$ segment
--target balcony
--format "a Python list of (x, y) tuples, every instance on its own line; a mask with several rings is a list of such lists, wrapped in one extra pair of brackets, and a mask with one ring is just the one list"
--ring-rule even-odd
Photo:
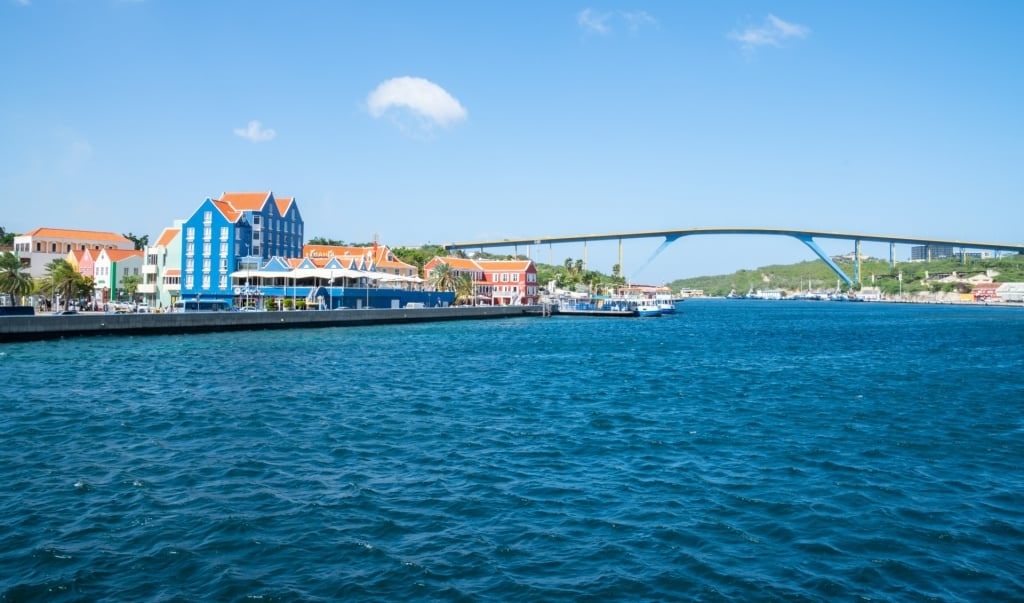
[(141, 294), (153, 294), (157, 293), (157, 288), (156, 284), (137, 284), (137, 292)]
[(145, 275), (148, 274), (156, 274), (158, 270), (158, 266), (154, 264), (144, 264), (141, 269), (141, 274)]

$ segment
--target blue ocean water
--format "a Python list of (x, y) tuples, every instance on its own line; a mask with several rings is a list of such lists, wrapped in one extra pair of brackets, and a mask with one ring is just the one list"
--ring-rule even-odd
[(882, 304), (689, 300), (676, 316), (648, 319), (553, 317), (355, 328), (120, 338), (88, 338), (0, 346), (0, 600), (508, 601), (705, 600), (1024, 600), (1024, 309)]

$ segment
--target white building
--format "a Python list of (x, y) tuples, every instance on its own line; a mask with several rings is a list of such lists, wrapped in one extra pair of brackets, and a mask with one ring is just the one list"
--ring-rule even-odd
[(141, 270), (143, 262), (143, 250), (103, 249), (97, 258), (94, 267), (95, 298), (102, 302), (119, 299), (119, 292), (124, 293), (123, 280), (129, 276), (141, 277)]
[(113, 249), (130, 250), (134, 249), (134, 242), (116, 233), (41, 227), (28, 233), (16, 236), (14, 240), (14, 252), (21, 260), (22, 264), (33, 278), (45, 276), (47, 265), (57, 259), (65, 259), (72, 250), (92, 250)]
[(142, 268), (142, 281), (138, 288), (138, 292), (153, 310), (170, 308), (180, 296), (181, 238), (181, 230), (184, 221), (176, 221), (173, 226), (163, 230), (155, 244), (146, 248)]

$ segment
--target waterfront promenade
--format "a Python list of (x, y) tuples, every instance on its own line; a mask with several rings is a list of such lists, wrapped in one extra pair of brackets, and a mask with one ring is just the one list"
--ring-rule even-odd
[(370, 309), (323, 311), (217, 312), (205, 312), (153, 314), (114, 314), (88, 313), (69, 315), (10, 316), (0, 318), (0, 343), (106, 335), (151, 335), (227, 331), (314, 328), (463, 320), (472, 320), (526, 316), (539, 310), (533, 306), (462, 306), (441, 308)]

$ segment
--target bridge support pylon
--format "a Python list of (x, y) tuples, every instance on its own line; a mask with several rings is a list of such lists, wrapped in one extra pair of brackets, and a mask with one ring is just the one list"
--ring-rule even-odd
[[(823, 261), (849, 286), (854, 285), (854, 280), (844, 273), (842, 269), (820, 248), (810, 235), (802, 234), (793, 234), (792, 236), (805, 244)], [(859, 262), (856, 267), (859, 274)]]

